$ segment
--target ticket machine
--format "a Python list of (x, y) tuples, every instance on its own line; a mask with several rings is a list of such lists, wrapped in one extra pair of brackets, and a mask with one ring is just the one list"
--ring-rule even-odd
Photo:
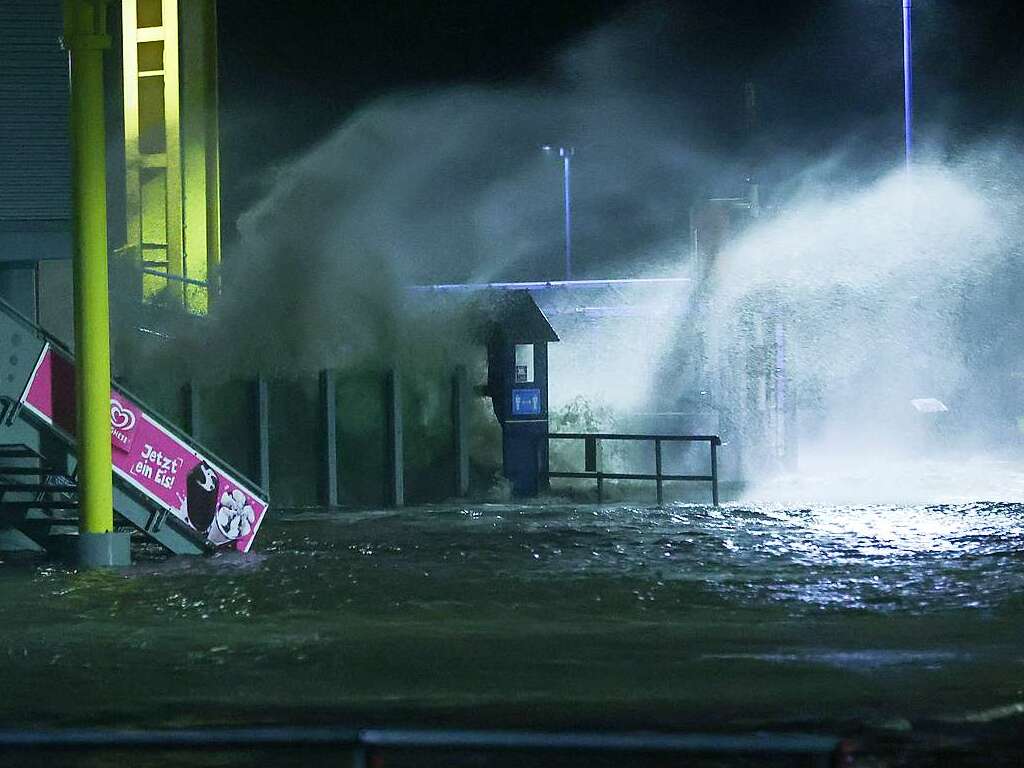
[(558, 341), (558, 336), (526, 290), (490, 291), (482, 308), (487, 316), (488, 380), (486, 390), (491, 399), (495, 414), (502, 427), (503, 441), (503, 474), (510, 481), (513, 495), (519, 497), (535, 496), (545, 485), (548, 466), (548, 368), (547, 344)]

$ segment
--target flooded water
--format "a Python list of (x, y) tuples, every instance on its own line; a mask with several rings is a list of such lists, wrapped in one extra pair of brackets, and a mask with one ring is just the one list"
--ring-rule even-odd
[(775, 508), (486, 505), (412, 508), (398, 512), (282, 514), (264, 527), (256, 553), (194, 559), (153, 557), (126, 571), (77, 573), (42, 561), (7, 558), (0, 563), (0, 719), (4, 724), (175, 725), (330, 722), (475, 726), (696, 728), (709, 726), (847, 728), (857, 723), (978, 722), (1015, 710), (1024, 690), (1024, 505)]

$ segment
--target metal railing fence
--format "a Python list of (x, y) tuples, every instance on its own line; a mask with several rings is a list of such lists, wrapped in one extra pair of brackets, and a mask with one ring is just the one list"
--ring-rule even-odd
[[(663, 503), (664, 495), (663, 484), (667, 481), (710, 482), (712, 487), (712, 498), (714, 506), (719, 506), (717, 448), (722, 444), (718, 435), (670, 435), (650, 434), (549, 432), (546, 436), (548, 440), (584, 440), (585, 462), (584, 471), (547, 471), (546, 476), (550, 478), (596, 479), (599, 502), (603, 496), (603, 480), (655, 480), (658, 504)], [(623, 472), (605, 472), (601, 466), (601, 445), (602, 441), (648, 441), (654, 443), (655, 473)], [(663, 456), (662, 447), (664, 443), (682, 443), (707, 442), (710, 448), (710, 474), (702, 475), (667, 473), (663, 471)]]

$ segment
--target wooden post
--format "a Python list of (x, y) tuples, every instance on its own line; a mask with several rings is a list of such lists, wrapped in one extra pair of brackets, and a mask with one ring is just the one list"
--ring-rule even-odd
[(455, 458), (455, 496), (460, 497), (466, 497), (469, 492), (468, 406), (468, 398), (469, 392), (468, 375), (464, 366), (457, 366), (452, 379), (453, 423)]
[(400, 376), (396, 367), (388, 372), (385, 382), (385, 403), (387, 415), (387, 459), (389, 479), (389, 503), (395, 507), (404, 507), (404, 469), (401, 385)]
[(336, 376), (334, 370), (322, 370), (319, 375), (319, 382), (322, 428), (322, 450), (321, 503), (330, 509), (338, 505), (337, 427), (336, 422)]

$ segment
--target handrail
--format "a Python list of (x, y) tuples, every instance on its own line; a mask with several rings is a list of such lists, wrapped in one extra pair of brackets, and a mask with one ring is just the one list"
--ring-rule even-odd
[(364, 729), (325, 726), (315, 727), (283, 727), (153, 730), (101, 729), (25, 730), (0, 730), (0, 753), (49, 751), (78, 752), (110, 750), (125, 751), (158, 750), (221, 752), (234, 748), (260, 752), (272, 749), (332, 748), (349, 751), (354, 759), (352, 765), (368, 765), (385, 750), (470, 750), (474, 752), (552, 752), (586, 754), (619, 753), (639, 755), (681, 754), (709, 756), (740, 755), (802, 756), (817, 759), (811, 764), (824, 767), (839, 765), (852, 745), (834, 736), (810, 734), (758, 732), (746, 734), (619, 732), (576, 732), (396, 729), (390, 728)]
[(177, 281), (185, 284), (198, 286), (205, 288), (209, 288), (209, 282), (187, 277), (176, 275), (163, 271), (145, 267), (140, 269), (143, 274), (161, 277), (171, 281)]
[(712, 442), (717, 445), (721, 445), (721, 438), (716, 435), (669, 435), (622, 433), (563, 433), (548, 433), (548, 437), (552, 439), (574, 439), (595, 438), (601, 440), (631, 440), (635, 441), (646, 440), (656, 440), (664, 442)]
[[(656, 481), (657, 503), (663, 504), (663, 482), (670, 481), (710, 482), (712, 487), (712, 500), (715, 507), (719, 506), (717, 448), (722, 444), (718, 435), (670, 435), (627, 433), (557, 433), (547, 432), (547, 439), (583, 440), (585, 447), (585, 467), (583, 471), (546, 471), (546, 478), (564, 478), (595, 479), (597, 483), (598, 502), (603, 498), (603, 481), (607, 479), (620, 480), (652, 480)], [(655, 474), (639, 473), (605, 472), (600, 468), (600, 443), (606, 440), (631, 441), (650, 441), (654, 443), (655, 455)], [(710, 475), (701, 475), (663, 473), (662, 456), (662, 442), (708, 442), (710, 450)]]
[[(122, 381), (112, 376), (112, 381), (122, 393), (133, 401), (139, 408), (145, 411), (147, 417), (175, 436), (184, 440), (214, 463), (222, 467), (229, 468), (237, 480), (261, 489), (265, 494), (267, 489), (262, 489), (260, 485), (232, 463), (223, 459), (205, 445), (161, 415), (160, 411), (149, 405), (146, 401), (124, 385)], [(0, 311), (5, 312), (25, 327), (26, 330), (41, 338), (74, 359), (74, 353), (67, 344), (35, 323), (5, 300), (0, 297)], [(60, 433), (56, 433), (62, 441), (66, 440)]]

